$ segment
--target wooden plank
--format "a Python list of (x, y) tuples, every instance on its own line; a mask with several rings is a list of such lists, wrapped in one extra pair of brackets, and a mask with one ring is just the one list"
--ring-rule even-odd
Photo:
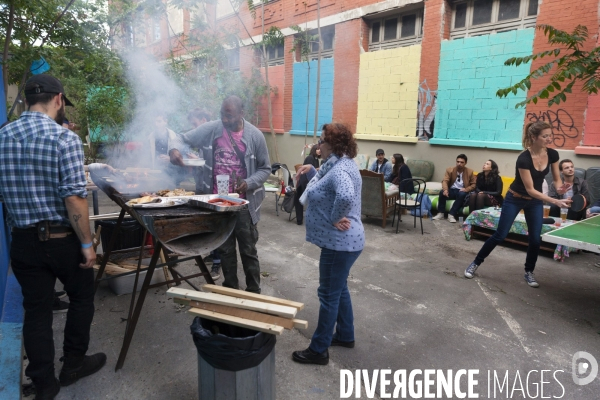
[(192, 300), (175, 299), (177, 303), (190, 305), (192, 307), (220, 313), (261, 322), (282, 326), (287, 329), (292, 329), (294, 326), (294, 321), (290, 319), (248, 310), (245, 310), (229, 306), (196, 301)]
[[(296, 319), (291, 320), (279, 317), (266, 315), (267, 314), (257, 313), (257, 314), (271, 318), (277, 318), (285, 322), (275, 324), (282, 326), (287, 329), (291, 329), (291, 327), (298, 329), (308, 329), (308, 323), (306, 320)], [(192, 306), (198, 308), (204, 308), (202, 307), (198, 307), (199, 304), (208, 304), (212, 306), (218, 306), (213, 304), (208, 303), (204, 303), (186, 299), (178, 298), (173, 298), (174, 303), (182, 304), (188, 306)], [(231, 315), (242, 316), (235, 314), (230, 314), (224, 311), (218, 311), (216, 308), (211, 311), (221, 312), (225, 314)], [(263, 322), (271, 322), (271, 321), (252, 318), (247, 319), (252, 319)], [(232, 308), (235, 310), (243, 311), (236, 308)], [(245, 311), (249, 312), (255, 313), (251, 311)], [(225, 307), (224, 305), (219, 307)]]
[(241, 290), (233, 289), (221, 286), (207, 284), (202, 286), (202, 289), (207, 292), (215, 293), (232, 296), (234, 297), (265, 302), (267, 303), (276, 304), (297, 308), (298, 310), (302, 310), (304, 308), (304, 304), (299, 302), (292, 301), (275, 297), (258, 294), (245, 291)]
[(235, 307), (248, 310), (256, 311), (288, 318), (294, 318), (297, 312), (296, 308), (275, 304), (239, 298), (213, 293), (198, 292), (193, 290), (177, 288), (171, 288), (166, 292), (170, 295), (174, 297), (206, 302), (214, 304), (218, 304)]
[(192, 308), (188, 311), (194, 315), (213, 320), (229, 324), (267, 333), (279, 335), (283, 332), (284, 328), (281, 326), (250, 320), (233, 316), (196, 308)]
[(292, 319), (293, 325), (294, 323), (294, 328), (299, 329), (307, 329), (308, 327), (308, 322), (305, 320), (296, 319)]

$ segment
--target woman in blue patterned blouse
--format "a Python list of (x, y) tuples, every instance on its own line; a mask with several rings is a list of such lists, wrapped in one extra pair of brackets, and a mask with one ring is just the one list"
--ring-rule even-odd
[(361, 220), (361, 192), (362, 180), (357, 166), (353, 159), (357, 154), (357, 145), (352, 133), (345, 125), (337, 123), (324, 125), (320, 142), (321, 155), (324, 161), (318, 171), (311, 165), (302, 166), (298, 171), (298, 177), (305, 173), (310, 180), (301, 199), (306, 208), (306, 240), (321, 247), (318, 296), (320, 301), (318, 324), (310, 345), (306, 350), (293, 352), (293, 360), (297, 362), (325, 365), (329, 362), (328, 346), (354, 347), (354, 331), (352, 306), (347, 284), (350, 269), (363, 250), (365, 239), (364, 230)]

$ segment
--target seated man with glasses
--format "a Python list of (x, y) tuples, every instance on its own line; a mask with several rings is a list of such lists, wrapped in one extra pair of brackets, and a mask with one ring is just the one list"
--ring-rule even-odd
[(476, 177), (471, 169), (466, 167), (467, 161), (467, 156), (463, 154), (459, 154), (456, 159), (456, 166), (447, 168), (442, 183), (442, 191), (439, 196), (437, 211), (439, 212), (431, 219), (438, 220), (443, 219), (446, 206), (447, 199), (453, 199), (455, 200), (449, 212), (448, 217), (449, 222), (453, 223), (457, 222), (458, 211), (462, 206), (469, 192), (473, 191), (476, 186)]

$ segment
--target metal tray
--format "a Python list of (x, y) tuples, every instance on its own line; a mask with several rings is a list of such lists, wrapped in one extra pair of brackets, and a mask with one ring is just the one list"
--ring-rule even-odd
[[(216, 194), (211, 195), (203, 195), (195, 196), (191, 197), (188, 201), (188, 206), (198, 207), (220, 212), (226, 212), (239, 211), (245, 209), (247, 209), (248, 201), (244, 199), (234, 198), (236, 197), (223, 196)], [(215, 198), (220, 198), (226, 200), (236, 203), (239, 203), (239, 205), (233, 206), (218, 206), (207, 202)]]

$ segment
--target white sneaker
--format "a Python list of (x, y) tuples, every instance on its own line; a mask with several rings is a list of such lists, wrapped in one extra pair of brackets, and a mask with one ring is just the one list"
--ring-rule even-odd
[(437, 213), (433, 218), (432, 216), (432, 220), (439, 220), (444, 219), (444, 214), (442, 213)]
[(452, 215), (450, 214), (448, 217), (448, 221), (451, 223), (455, 223), (457, 222), (456, 218)]

